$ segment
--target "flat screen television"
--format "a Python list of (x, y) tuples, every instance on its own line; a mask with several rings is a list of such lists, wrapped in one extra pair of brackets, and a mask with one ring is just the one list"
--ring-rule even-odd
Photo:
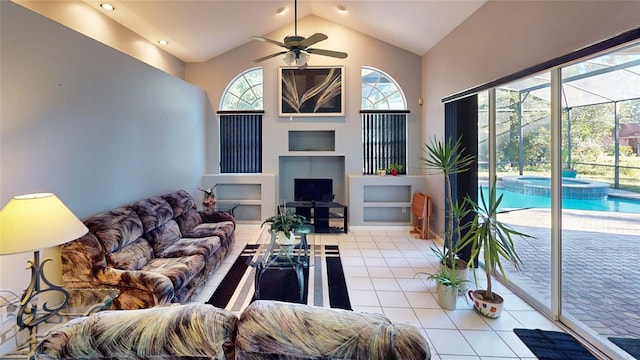
[(332, 187), (332, 179), (304, 178), (296, 178), (294, 181), (294, 201), (332, 201), (334, 197)]

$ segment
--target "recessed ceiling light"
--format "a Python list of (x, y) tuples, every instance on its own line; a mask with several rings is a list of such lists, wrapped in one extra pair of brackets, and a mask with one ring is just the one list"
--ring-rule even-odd
[(347, 10), (345, 6), (341, 5), (337, 5), (336, 7), (339, 12), (346, 12)]
[(168, 45), (169, 43), (168, 41), (164, 40), (160, 40), (159, 39), (158, 44), (163, 45)]
[(101, 8), (107, 11), (111, 11), (115, 10), (115, 7), (111, 4), (107, 3), (104, 3), (100, 4), (100, 6)]
[(286, 8), (285, 7), (281, 7), (276, 10), (277, 15), (282, 15), (286, 12)]

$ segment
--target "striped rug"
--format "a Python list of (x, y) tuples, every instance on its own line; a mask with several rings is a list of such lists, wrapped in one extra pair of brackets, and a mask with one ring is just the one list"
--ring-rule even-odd
[[(304, 270), (305, 284), (303, 303), (314, 306), (329, 307), (351, 310), (349, 298), (339, 253), (338, 246), (334, 245), (315, 246), (315, 257), (313, 266)], [(255, 268), (248, 266), (247, 262), (255, 253), (255, 245), (247, 245), (230, 269), (212, 296), (207, 302), (217, 307), (226, 309), (233, 312), (240, 312), (255, 299)], [(295, 302), (299, 302), (299, 289), (296, 275), (294, 270), (269, 270), (262, 276), (261, 289), (261, 299), (268, 299)]]

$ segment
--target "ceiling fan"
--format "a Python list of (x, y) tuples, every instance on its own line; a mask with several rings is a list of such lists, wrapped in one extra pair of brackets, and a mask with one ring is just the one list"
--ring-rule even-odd
[(295, 35), (285, 37), (283, 42), (257, 36), (252, 36), (252, 40), (256, 40), (271, 43), (287, 49), (286, 51), (281, 51), (252, 61), (254, 64), (281, 55), (285, 54), (284, 61), (289, 65), (294, 64), (302, 68), (306, 67), (310, 54), (315, 54), (343, 59), (347, 57), (347, 53), (338, 51), (310, 48), (308, 47), (327, 39), (327, 35), (320, 33), (316, 33), (307, 38), (297, 35), (297, 0), (294, 0), (294, 31)]

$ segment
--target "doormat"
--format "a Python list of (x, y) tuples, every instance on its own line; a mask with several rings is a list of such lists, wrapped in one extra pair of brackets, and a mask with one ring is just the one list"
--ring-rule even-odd
[(529, 329), (513, 329), (516, 334), (531, 351), (537, 357), (541, 360), (596, 360), (598, 359), (586, 349), (573, 337), (569, 334), (556, 331), (548, 331), (537, 329), (533, 330)]
[(620, 348), (631, 355), (637, 359), (640, 359), (640, 339), (634, 338), (612, 337), (608, 337), (608, 339)]
[[(315, 246), (314, 265), (303, 271), (305, 285), (303, 303), (315, 306), (328, 307), (352, 310), (350, 303), (338, 247), (334, 245)], [(230, 311), (239, 312), (255, 300), (255, 268), (248, 266), (248, 260), (252, 258), (255, 253), (257, 246), (251, 244), (246, 246), (207, 303)], [(261, 298), (275, 300), (291, 302), (299, 302), (299, 288), (295, 270), (267, 270), (261, 279)]]

